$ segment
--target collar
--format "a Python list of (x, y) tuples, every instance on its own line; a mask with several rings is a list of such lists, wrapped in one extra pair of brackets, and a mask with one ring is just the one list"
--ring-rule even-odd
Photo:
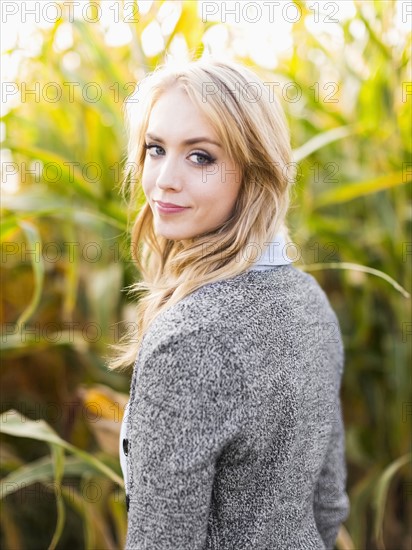
[(287, 244), (283, 234), (284, 233), (278, 232), (272, 240), (265, 242), (266, 247), (265, 247), (255, 263), (252, 265), (253, 269), (258, 269), (278, 265), (286, 265), (294, 262), (287, 255)]

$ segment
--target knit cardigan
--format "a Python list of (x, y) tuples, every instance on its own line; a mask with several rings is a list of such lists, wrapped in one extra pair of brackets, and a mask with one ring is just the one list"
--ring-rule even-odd
[(133, 369), (129, 404), (121, 439), (121, 449), (126, 458), (127, 550), (313, 550), (333, 549), (340, 524), (348, 518), (350, 506), (346, 488), (345, 444), (340, 389), (344, 365), (344, 352), (339, 323), (326, 295), (312, 276), (295, 268), (288, 259), (261, 270), (250, 269), (235, 277), (203, 286), (158, 316), (145, 335)]

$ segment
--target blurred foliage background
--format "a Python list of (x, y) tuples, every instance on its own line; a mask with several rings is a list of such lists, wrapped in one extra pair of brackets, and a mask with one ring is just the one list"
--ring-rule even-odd
[(351, 515), (339, 533), (337, 548), (405, 550), (411, 548), (411, 510), (410, 423), (412, 408), (410, 376), (411, 350), (410, 288), (412, 147), (410, 130), (412, 86), (407, 2), (386, 1), (338, 2), (284, 2), (275, 9), (272, 22), (262, 3), (237, 4), (238, 17), (222, 12), (225, 3), (188, 1), (128, 2), (83, 0), (78, 9), (66, 2), (58, 9), (40, 13), (41, 19), (28, 34), (30, 16), (23, 17), (23, 2), (3, 2), (3, 33), (9, 21), (19, 21), (18, 41), (9, 47), (3, 43), (3, 66), (8, 72), (2, 86), (2, 256), (1, 477), (1, 547), (7, 549), (123, 548), (126, 530), (126, 512), (118, 449), (120, 423), (128, 396), (130, 376), (108, 372), (104, 361), (108, 344), (118, 340), (126, 323), (132, 321), (128, 296), (121, 290), (139, 277), (130, 261), (126, 208), (119, 194), (125, 155), (124, 105), (136, 82), (168, 55), (191, 60), (208, 51), (238, 59), (274, 85), (288, 116), (298, 173), (289, 220), (297, 253), (296, 267), (312, 272), (326, 292), (340, 320), (347, 357), (342, 389)]

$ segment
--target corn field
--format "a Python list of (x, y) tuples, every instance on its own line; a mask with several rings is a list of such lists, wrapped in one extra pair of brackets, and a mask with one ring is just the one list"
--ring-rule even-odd
[[(278, 54), (275, 66), (257, 62), (251, 44), (255, 17), (264, 6), (238, 7), (243, 26), (221, 12), (223, 3), (190, 1), (83, 1), (81, 16), (75, 16), (70, 2), (55, 2), (42, 17), (50, 20), (47, 25), (36, 25), (29, 55), (25, 38), (3, 51), (4, 67), (15, 66), (13, 77), (2, 83), (2, 199), (1, 210), (2, 280), (1, 449), (0, 547), (10, 550), (123, 549), (127, 522), (124, 488), (118, 453), (120, 425), (129, 390), (130, 375), (110, 372), (105, 364), (109, 344), (117, 342), (131, 317), (131, 302), (124, 288), (140, 277), (130, 259), (128, 234), (133, 217), (119, 192), (125, 162), (126, 140), (123, 109), (137, 81), (165, 60), (172, 51), (196, 60), (221, 40), (223, 52), (250, 67), (280, 96), (290, 125), (296, 172), (293, 201), (288, 218), (296, 254), (295, 266), (312, 274), (324, 289), (340, 321), (346, 357), (341, 393), (345, 426), (350, 516), (339, 532), (336, 549), (408, 550), (411, 546), (411, 396), (411, 239), (412, 121), (411, 34), (404, 30), (412, 21), (409, 1), (282, 2), (277, 12), (290, 26), (290, 48)], [(4, 31), (9, 15), (22, 20), (24, 2), (3, 2), (2, 25)], [(104, 7), (124, 35), (123, 43), (113, 43), (103, 16)], [(247, 47), (233, 48), (243, 31)], [(353, 7), (342, 18), (344, 3)], [(159, 44), (151, 37), (156, 30)]]

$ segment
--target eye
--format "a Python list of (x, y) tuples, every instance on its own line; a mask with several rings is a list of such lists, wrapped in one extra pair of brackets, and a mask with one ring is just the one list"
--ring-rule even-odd
[[(195, 152), (190, 154), (189, 157), (197, 157), (198, 162), (193, 163), (199, 166), (205, 166), (213, 163), (216, 159), (207, 154), (200, 151)], [(147, 151), (154, 149), (161, 149), (164, 153), (164, 148), (159, 145), (152, 144), (150, 145), (145, 142), (144, 147)], [(161, 155), (154, 153), (155, 154), (150, 153), (150, 157), (157, 157)]]
[(151, 151), (149, 153), (150, 156), (155, 157), (159, 156), (162, 153), (158, 151), (160, 150), (164, 152), (163, 148), (161, 146), (153, 144), (152, 145), (146, 144), (145, 143), (144, 147), (147, 151)]
[(200, 165), (205, 165), (212, 164), (216, 159), (213, 158), (209, 155), (205, 153), (201, 152), (194, 152), (188, 157), (197, 157), (198, 161), (194, 163)]

